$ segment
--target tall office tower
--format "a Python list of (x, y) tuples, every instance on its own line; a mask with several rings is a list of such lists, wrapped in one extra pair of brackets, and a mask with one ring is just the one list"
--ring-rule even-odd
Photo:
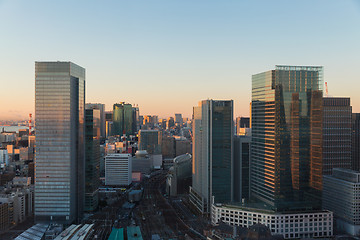
[(105, 138), (106, 136), (106, 126), (105, 109), (105, 104), (97, 103), (87, 103), (86, 105), (86, 109), (96, 109), (100, 110), (100, 134), (101, 138)]
[(133, 105), (122, 102), (121, 103), (113, 105), (113, 135), (118, 135), (122, 136), (123, 134), (130, 135), (134, 134), (133, 131), (133, 111), (132, 106)]
[(183, 123), (182, 115), (183, 114), (177, 113), (179, 114), (175, 114), (175, 124), (179, 125), (181, 128)]
[(233, 160), (234, 164), (233, 163), (234, 188), (233, 193), (234, 191), (234, 202), (241, 202), (244, 200), (248, 200), (250, 195), (250, 150), (251, 136), (234, 136), (233, 141), (234, 141), (233, 148), (234, 152), (233, 156)]
[(137, 133), (140, 129), (140, 124), (139, 111), (139, 107), (137, 106), (132, 108), (133, 112), (133, 123), (132, 128), (133, 134)]
[(200, 102), (198, 107), (194, 107), (193, 112), (193, 168), (192, 186), (190, 189), (190, 201), (201, 213), (210, 213), (210, 204), (214, 198), (214, 203), (222, 203), (232, 201), (233, 191), (233, 175), (232, 171), (233, 163), (233, 100), (224, 101), (220, 100), (204, 100)]
[(35, 220), (38, 222), (49, 222), (70, 223), (81, 220), (83, 211), (84, 201), (84, 182), (85, 178), (84, 173), (85, 165), (84, 132), (85, 128), (84, 123), (85, 115), (85, 69), (71, 62), (35, 62), (35, 99), (36, 133), (35, 162)]
[(105, 185), (122, 186), (127, 186), (131, 184), (132, 180), (132, 158), (131, 154), (108, 154), (105, 158)]
[(86, 105), (86, 108), (91, 108), (85, 110), (85, 174), (85, 202), (84, 211), (90, 212), (96, 210), (98, 206), (98, 191), (100, 183), (100, 156), (101, 116), (101, 110), (97, 109), (92, 109), (92, 106)]
[(276, 69), (261, 73), (252, 76), (252, 112), (251, 173), (251, 198), (267, 203), (273, 210), (294, 210), (300, 208), (315, 209), (321, 206), (319, 194), (322, 188), (322, 94), (323, 79), (323, 67), (291, 66), (276, 66)]
[(358, 171), (360, 171), (360, 113), (353, 113), (352, 116), (352, 169)]
[(350, 104), (350, 98), (334, 97), (324, 97), (323, 100), (323, 175), (331, 175), (333, 168), (340, 168), (351, 169), (351, 165), (352, 160), (351, 156), (352, 140), (352, 108)]
[(160, 131), (156, 130), (140, 130), (139, 133), (139, 150), (145, 150), (150, 154), (161, 154), (161, 150), (162, 134)]

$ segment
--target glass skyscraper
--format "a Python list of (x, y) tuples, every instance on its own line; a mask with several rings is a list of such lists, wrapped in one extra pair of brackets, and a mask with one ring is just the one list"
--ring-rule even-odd
[(129, 135), (134, 134), (133, 130), (134, 130), (133, 124), (134, 120), (133, 118), (134, 118), (133, 108), (131, 104), (126, 104), (128, 103), (121, 102), (121, 103), (113, 105), (113, 135), (118, 135), (122, 136), (124, 134)]
[(101, 109), (92, 109), (92, 106), (86, 105), (85, 116), (85, 180), (85, 206), (84, 211), (90, 212), (96, 210), (98, 206), (98, 191), (100, 183), (100, 148), (101, 126)]
[(192, 186), (190, 189), (190, 200), (195, 207), (202, 213), (208, 213), (211, 201), (213, 197), (215, 203), (224, 203), (232, 201), (233, 195), (233, 175), (232, 173), (233, 163), (233, 100), (224, 101), (219, 100), (205, 100), (200, 102), (198, 107), (194, 107), (193, 118), (193, 149)]
[(275, 210), (286, 211), (305, 209), (319, 209), (321, 202), (318, 194), (322, 189), (322, 105), (323, 67), (293, 66), (276, 66), (276, 69), (258, 74), (252, 76), (252, 132), (251, 155), (251, 198), (265, 202)]
[(85, 170), (84, 151), (85, 77), (85, 69), (71, 62), (35, 62), (35, 114), (36, 126), (35, 169), (35, 220), (38, 222), (47, 222), (70, 223), (75, 221), (79, 221), (82, 217), (84, 202), (84, 168)]

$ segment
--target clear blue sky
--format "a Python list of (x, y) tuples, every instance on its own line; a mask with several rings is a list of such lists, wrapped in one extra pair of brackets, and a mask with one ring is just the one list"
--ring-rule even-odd
[(192, 108), (200, 100), (209, 98), (218, 99), (233, 99), (235, 103), (235, 116), (247, 116), (251, 94), (251, 75), (272, 69), (276, 64), (299, 65), (324, 65), (324, 76), (329, 86), (329, 96), (350, 96), (354, 111), (360, 112), (359, 76), (360, 64), (360, 1), (343, 0), (301, 1), (182, 0), (72, 1), (35, 1), (0, 0), (0, 119), (27, 118), (27, 114), (34, 111), (34, 61), (51, 60), (71, 61), (86, 68), (86, 102), (104, 102), (107, 109), (111, 109), (113, 103), (121, 101), (139, 104), (141, 114), (154, 114), (164, 117), (179, 112), (188, 117), (192, 115)]

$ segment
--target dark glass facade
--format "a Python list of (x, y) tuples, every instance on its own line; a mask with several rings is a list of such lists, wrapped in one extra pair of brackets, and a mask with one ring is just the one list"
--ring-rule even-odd
[(352, 108), (350, 104), (350, 98), (336, 97), (327, 97), (323, 99), (323, 175), (332, 175), (332, 168), (338, 168), (351, 169), (352, 165), (351, 163), (352, 119)]
[(131, 104), (127, 104), (122, 102), (123, 103), (115, 104), (113, 106), (113, 135), (118, 135), (122, 136), (123, 134), (130, 135), (134, 134), (133, 130), (134, 130), (133, 124), (134, 120), (133, 118), (134, 116), (133, 109)]
[(198, 107), (194, 107), (193, 120), (193, 163), (192, 172), (193, 174), (190, 200), (195, 207), (203, 213), (209, 212), (209, 207), (213, 197), (216, 203), (223, 203), (232, 201), (233, 195), (233, 133), (233, 101), (207, 100), (200, 102)]
[(90, 212), (96, 210), (98, 206), (98, 193), (100, 173), (100, 146), (101, 126), (101, 111), (97, 109), (86, 109), (85, 120), (85, 170), (85, 204), (84, 211)]
[(358, 171), (360, 171), (360, 113), (352, 113), (352, 169)]
[(233, 157), (234, 155), (234, 166), (233, 170), (234, 182), (234, 202), (242, 202), (243, 199), (248, 200), (250, 192), (250, 148), (251, 136), (234, 136), (234, 142), (233, 146), (234, 152)]
[(251, 155), (251, 197), (256, 200), (260, 200), (281, 211), (300, 209), (304, 208), (309, 209), (320, 208), (319, 193), (322, 187), (322, 67), (288, 66), (276, 66), (275, 70), (253, 75), (252, 80), (252, 132)]

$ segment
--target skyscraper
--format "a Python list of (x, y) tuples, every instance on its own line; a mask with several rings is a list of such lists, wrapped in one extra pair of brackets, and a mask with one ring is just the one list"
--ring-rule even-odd
[(322, 187), (322, 92), (323, 80), (322, 75), (323, 67), (295, 66), (276, 66), (276, 69), (258, 74), (252, 76), (252, 121), (251, 166), (251, 198), (265, 202), (275, 210), (315, 209), (320, 207), (321, 201), (318, 194)]
[(35, 220), (38, 222), (50, 222), (69, 223), (82, 218), (84, 202), (84, 170), (85, 166), (84, 155), (84, 133), (85, 93), (85, 69), (71, 62), (35, 62), (35, 105), (36, 127), (35, 170)]
[(240, 202), (244, 199), (248, 200), (250, 191), (250, 150), (251, 136), (237, 136), (235, 135), (233, 139), (234, 143), (234, 148), (233, 146), (234, 154), (234, 165), (233, 169), (234, 181), (234, 202)]
[(352, 116), (352, 169), (358, 171), (360, 171), (360, 113), (353, 113)]
[(97, 103), (87, 103), (86, 105), (86, 109), (98, 109), (100, 112), (100, 134), (101, 138), (105, 138), (106, 136), (106, 125), (105, 108), (105, 104)]
[(215, 203), (232, 202), (233, 188), (233, 176), (232, 172), (233, 162), (233, 100), (224, 101), (220, 100), (205, 100), (200, 102), (198, 107), (194, 107), (193, 112), (193, 149), (192, 186), (190, 189), (190, 201), (201, 213), (208, 213), (213, 196)]
[(133, 112), (132, 106), (133, 105), (122, 102), (121, 103), (113, 105), (113, 135), (118, 135), (122, 136), (124, 134), (129, 135), (134, 134), (133, 131), (133, 121), (134, 121), (133, 117), (134, 113)]
[(91, 108), (85, 110), (85, 174), (85, 205), (84, 210), (88, 212), (96, 210), (98, 206), (98, 190), (100, 183), (100, 149), (101, 109), (92, 109), (92, 106), (86, 105), (86, 108)]
[(323, 100), (323, 175), (332, 175), (332, 168), (340, 168), (351, 169), (352, 164), (351, 163), (352, 131), (352, 107), (350, 104), (350, 98), (336, 97), (325, 97)]

